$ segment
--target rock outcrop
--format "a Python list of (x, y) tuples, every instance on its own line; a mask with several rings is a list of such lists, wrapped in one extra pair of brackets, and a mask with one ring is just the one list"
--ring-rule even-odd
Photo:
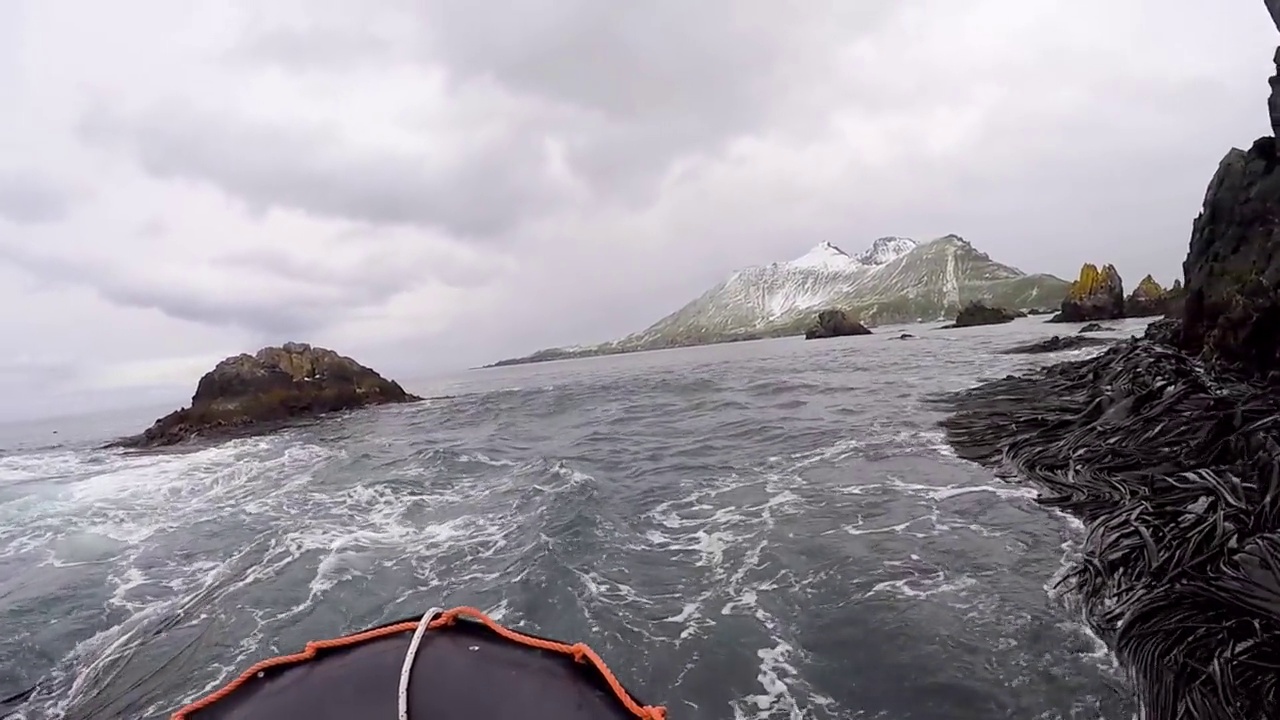
[(1166, 293), (1165, 310), (1165, 314), (1167, 318), (1180, 318), (1182, 315), (1186, 294), (1181, 278), (1175, 280)]
[(1005, 350), (1003, 354), (1035, 354), (1068, 351), (1087, 347), (1111, 344), (1113, 341), (1098, 338), (1082, 337), (1078, 335), (1060, 336), (1055, 335), (1047, 339), (1016, 346)]
[[(1280, 368), (1280, 164), (1275, 137), (1262, 137), (1247, 151), (1232, 149), (1221, 162), (1208, 187), (1201, 212), (1193, 224), (1189, 251), (1183, 266), (1186, 283), (1181, 344), (1184, 350), (1249, 375), (1265, 375)], [(1272, 90), (1273, 108), (1278, 91)]]
[(1124, 308), (1126, 317), (1143, 317), (1163, 315), (1168, 311), (1169, 294), (1149, 273), (1139, 283), (1126, 300)]
[(954, 323), (947, 326), (956, 328), (1007, 323), (1021, 317), (1025, 317), (1027, 313), (1000, 307), (991, 307), (980, 301), (975, 301), (964, 306), (959, 312)]
[(1078, 279), (1073, 283), (1061, 305), (1061, 310), (1048, 322), (1082, 322), (1123, 318), (1125, 314), (1125, 299), (1122, 280), (1114, 266), (1109, 264), (1103, 266), (1100, 271), (1093, 263), (1087, 263), (1082, 266)]
[(1078, 333), (1088, 333), (1113, 331), (1117, 328), (1106, 326), (1096, 322), (1092, 323), (1089, 323), (1081, 327), (1078, 331)]
[(150, 447), (174, 444), (197, 437), (215, 437), (246, 432), (298, 418), (371, 405), (411, 402), (421, 399), (404, 391), (399, 384), (384, 378), (371, 369), (333, 351), (300, 343), (287, 343), (283, 346), (263, 348), (254, 355), (243, 354), (224, 359), (200, 379), (190, 405), (161, 418), (142, 434), (121, 440), (116, 445), (128, 447)]
[(819, 313), (815, 322), (805, 333), (805, 339), (816, 339), (855, 335), (868, 335), (872, 332), (859, 322), (851, 317), (844, 310), (824, 310)]

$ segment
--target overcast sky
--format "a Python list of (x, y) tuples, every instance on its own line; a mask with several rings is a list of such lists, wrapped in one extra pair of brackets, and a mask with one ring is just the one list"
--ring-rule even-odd
[(1207, 182), (1224, 152), (1268, 133), (1266, 99), (1277, 35), (1261, 0), (851, 0), (847, 2), (756, 0), (505, 0), (249, 0), (220, 2), (4, 0), (0, 10), (0, 416), (40, 415), (128, 400), (185, 400), (200, 374), (223, 356), (293, 339), (331, 346), (399, 379), (428, 376), (550, 346), (604, 340), (639, 329), (686, 302), (737, 267), (795, 257), (824, 239), (856, 252), (881, 235), (961, 235), (996, 259), (1023, 269), (1072, 276), (1084, 261), (1115, 262), (1130, 285), (1149, 271), (1166, 284), (1176, 276)]

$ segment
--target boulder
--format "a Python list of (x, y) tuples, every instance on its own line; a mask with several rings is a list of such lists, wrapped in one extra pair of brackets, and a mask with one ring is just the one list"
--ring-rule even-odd
[(1125, 317), (1145, 317), (1165, 314), (1167, 309), (1168, 293), (1149, 273), (1139, 283), (1125, 301)]
[(805, 339), (816, 339), (855, 335), (868, 335), (872, 332), (844, 311), (835, 309), (821, 311), (818, 315), (816, 321), (805, 333)]
[(1280, 241), (1280, 162), (1274, 137), (1265, 137), (1256, 141), (1248, 151), (1233, 149), (1223, 159), (1207, 189), (1202, 210), (1194, 222), (1188, 255), (1184, 262), (1185, 290), (1181, 346), (1188, 353), (1201, 354), (1208, 361), (1226, 366), (1248, 375), (1265, 375), (1280, 368)]
[(991, 307), (980, 301), (974, 301), (962, 308), (957, 315), (955, 322), (947, 327), (966, 327), (1007, 323), (1027, 315), (1023, 312), (999, 307)]
[(371, 405), (411, 402), (421, 399), (404, 391), (399, 384), (384, 378), (371, 369), (333, 351), (300, 343), (287, 343), (280, 347), (265, 347), (253, 355), (243, 354), (224, 359), (200, 379), (190, 405), (161, 418), (142, 434), (118, 441), (115, 445), (129, 447), (149, 447), (169, 445), (196, 438), (216, 437), (250, 432), (290, 420)]
[(1088, 337), (1082, 337), (1078, 335), (1056, 336), (1047, 339), (1012, 347), (1004, 351), (1005, 354), (1032, 354), (1056, 352), (1079, 349), (1085, 347), (1104, 345), (1115, 342), (1111, 340)]
[(1099, 323), (1088, 323), (1079, 329), (1077, 333), (1085, 333), (1102, 332), (1113, 331), (1117, 328), (1103, 325)]
[(1082, 322), (1123, 318), (1125, 311), (1125, 300), (1122, 281), (1115, 267), (1109, 264), (1103, 266), (1100, 271), (1093, 263), (1087, 263), (1082, 266), (1079, 277), (1070, 287), (1067, 297), (1063, 299), (1060, 311), (1048, 322)]

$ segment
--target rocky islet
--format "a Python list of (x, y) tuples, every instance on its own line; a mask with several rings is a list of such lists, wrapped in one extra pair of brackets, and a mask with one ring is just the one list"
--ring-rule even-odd
[(834, 309), (828, 309), (820, 312), (814, 322), (805, 332), (805, 339), (819, 339), (846, 336), (867, 335), (872, 334), (870, 330), (844, 310)]
[(116, 446), (142, 448), (172, 445), (197, 438), (212, 439), (261, 431), (288, 421), (367, 406), (418, 401), (422, 399), (407, 392), (397, 383), (384, 378), (375, 371), (331, 350), (302, 343), (287, 343), (281, 346), (263, 348), (253, 355), (243, 354), (226, 358), (200, 378), (190, 404), (159, 419), (143, 433), (116, 441)]

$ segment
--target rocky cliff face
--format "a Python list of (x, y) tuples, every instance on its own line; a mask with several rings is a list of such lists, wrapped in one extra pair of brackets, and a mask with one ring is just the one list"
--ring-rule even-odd
[(1061, 311), (1050, 320), (1050, 322), (1082, 322), (1123, 318), (1125, 314), (1125, 298), (1123, 290), (1123, 283), (1118, 272), (1113, 265), (1106, 264), (1100, 269), (1092, 263), (1087, 263), (1082, 266), (1078, 279), (1072, 283), (1066, 297), (1061, 304)]
[(265, 347), (253, 355), (243, 354), (224, 359), (199, 380), (191, 405), (161, 418), (143, 434), (117, 442), (120, 446), (147, 447), (173, 444), (197, 437), (213, 437), (281, 421), (370, 405), (410, 402), (421, 399), (404, 391), (401, 386), (349, 358), (330, 350), (299, 343), (288, 343), (280, 347)]
[[(1266, 374), (1280, 367), (1280, 177), (1275, 137), (1265, 137), (1256, 141), (1248, 151), (1233, 149), (1223, 158), (1206, 192), (1202, 211), (1194, 222), (1189, 252), (1183, 266), (1186, 283), (1181, 344), (1187, 352), (1203, 354), (1207, 359), (1236, 367), (1248, 374)], [(1273, 91), (1271, 106), (1275, 108), (1277, 91)]]

